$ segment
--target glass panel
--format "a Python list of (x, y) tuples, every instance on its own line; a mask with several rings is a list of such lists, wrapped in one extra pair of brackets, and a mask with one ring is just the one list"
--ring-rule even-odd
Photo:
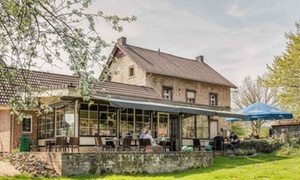
[(75, 105), (76, 104), (72, 103), (68, 105), (65, 110), (65, 122), (64, 127), (67, 128), (67, 136), (75, 136)]
[(38, 128), (38, 138), (45, 138), (46, 136), (46, 117), (44, 114), (42, 117), (41, 115), (39, 119), (38, 117), (38, 123), (39, 121)]
[(159, 113), (158, 116), (158, 136), (161, 137), (169, 137), (169, 130), (168, 132), (169, 126), (169, 114), (163, 114)]
[(134, 109), (131, 109), (125, 108), (121, 110), (121, 122), (120, 120), (121, 124), (120, 131), (121, 135), (132, 135), (130, 134), (134, 133)]
[(197, 135), (197, 138), (208, 138), (209, 136), (208, 120), (208, 116), (201, 115), (197, 115), (196, 118)]
[(81, 104), (80, 108), (79, 117), (79, 122), (80, 128), (79, 126), (80, 131), (79, 134), (82, 135), (90, 135), (90, 136), (99, 134), (98, 133), (98, 105), (96, 104), (94, 104), (90, 106), (87, 104)]
[(55, 111), (56, 119), (56, 135), (61, 135), (61, 130), (64, 125), (63, 120), (64, 111), (64, 107), (58, 107), (58, 109), (57, 107)]
[(182, 137), (185, 138), (195, 138), (195, 115), (188, 114), (184, 114), (184, 117), (182, 117)]
[(136, 110), (136, 116), (135, 121), (136, 119), (135, 129), (135, 133), (141, 133), (142, 129), (146, 123), (149, 124), (150, 124), (150, 111), (144, 110)]
[(116, 134), (116, 108), (108, 106), (109, 105), (100, 105), (100, 117), (99, 121), (100, 125), (100, 135), (103, 136), (115, 136)]

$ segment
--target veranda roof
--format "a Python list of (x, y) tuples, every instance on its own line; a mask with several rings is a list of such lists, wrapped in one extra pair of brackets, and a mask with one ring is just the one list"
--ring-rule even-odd
[(201, 115), (218, 116), (224, 117), (239, 118), (245, 118), (248, 116), (241, 114), (235, 113), (227, 111), (221, 111), (208, 109), (193, 107), (177, 105), (168, 104), (166, 103), (156, 102), (152, 102), (144, 100), (136, 100), (124, 99), (110, 98), (99, 96), (92, 95), (91, 98), (97, 100), (109, 101), (110, 106), (122, 108), (130, 108), (147, 110), (158, 111), (168, 112), (175, 113), (188, 113)]

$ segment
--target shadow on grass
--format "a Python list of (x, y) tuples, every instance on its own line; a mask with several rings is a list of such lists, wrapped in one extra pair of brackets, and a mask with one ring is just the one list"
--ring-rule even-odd
[[(69, 177), (63, 177), (60, 179), (85, 179), (90, 180), (106, 178), (108, 179), (112, 178), (113, 179), (130, 179), (132, 178), (137, 179), (141, 179), (146, 177), (149, 178), (156, 178), (160, 177), (161, 178), (166, 177), (166, 178), (170, 177), (175, 178), (182, 178), (186, 176), (190, 176), (195, 174), (210, 173), (214, 171), (225, 169), (230, 169), (247, 165), (251, 165), (276, 161), (284, 160), (289, 158), (291, 157), (287, 157), (277, 156), (273, 154), (259, 154), (258, 156), (254, 157), (234, 157), (236, 158), (220, 157), (216, 158), (215, 157), (213, 166), (212, 166), (205, 168), (197, 168), (189, 170), (178, 172), (169, 173), (163, 174), (154, 174), (156, 175), (149, 174), (127, 175), (88, 175)], [(14, 176), (13, 179), (32, 179), (25, 176)], [(0, 179), (2, 179), (1, 176)], [(35, 178), (38, 179), (40, 178)]]

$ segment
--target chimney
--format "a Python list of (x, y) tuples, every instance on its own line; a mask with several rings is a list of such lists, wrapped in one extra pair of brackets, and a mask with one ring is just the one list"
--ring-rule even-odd
[(202, 63), (204, 63), (204, 56), (202, 55), (200, 55), (195, 58), (195, 59)]
[(117, 41), (118, 43), (122, 45), (126, 45), (126, 37), (120, 37)]

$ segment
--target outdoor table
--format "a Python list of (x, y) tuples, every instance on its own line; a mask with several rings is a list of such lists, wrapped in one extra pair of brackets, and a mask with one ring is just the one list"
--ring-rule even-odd
[(231, 143), (232, 142), (227, 142), (229, 141), (225, 142), (224, 141), (223, 147), (224, 145), (223, 151), (227, 150), (225, 151), (227, 151), (228, 147), (229, 149), (234, 147), (233, 146)]
[(137, 146), (137, 141), (139, 141), (139, 138), (133, 138), (130, 140), (134, 141), (134, 145), (132, 146)]
[(166, 146), (167, 142), (170, 142), (172, 140), (170, 139), (161, 139), (163, 140), (159, 140), (159, 145), (162, 145), (164, 151), (166, 151)]
[(44, 143), (46, 148), (46, 151), (49, 152), (51, 151), (51, 147), (54, 146), (55, 146), (56, 140), (55, 138), (47, 138), (49, 139), (44, 139)]

